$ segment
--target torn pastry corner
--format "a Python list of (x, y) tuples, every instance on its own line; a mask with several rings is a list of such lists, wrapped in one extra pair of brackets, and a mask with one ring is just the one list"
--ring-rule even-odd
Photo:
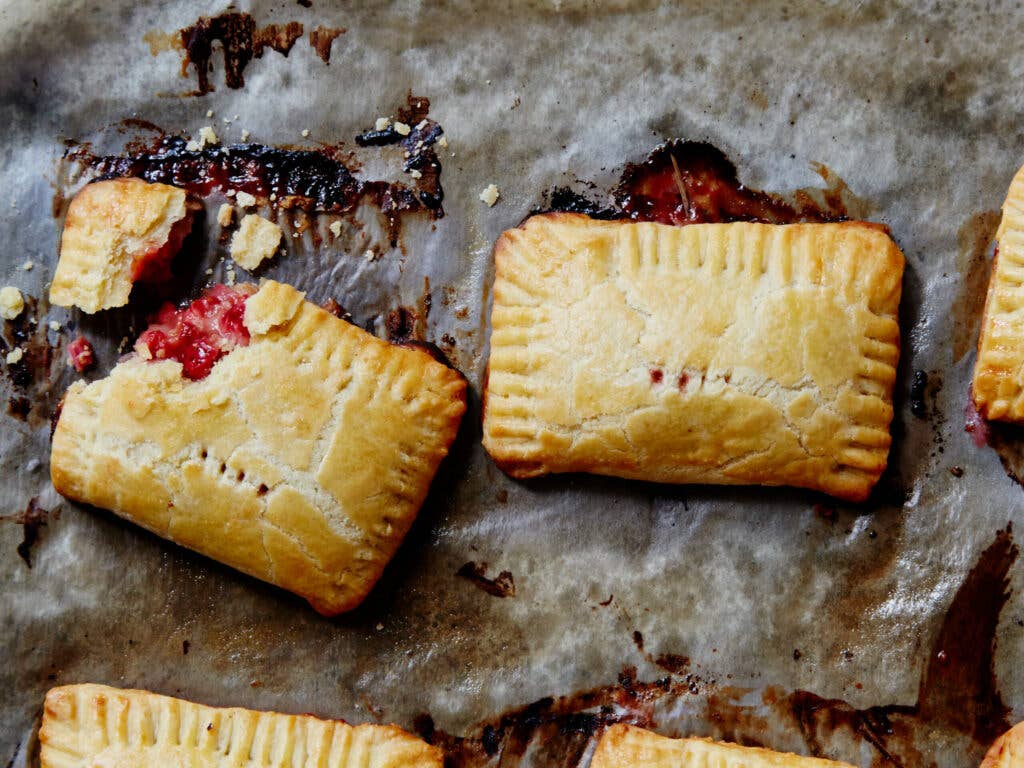
[(596, 748), (590, 768), (694, 768), (711, 765), (727, 765), (731, 768), (854, 768), (849, 763), (779, 752), (756, 747), (748, 747), (702, 738), (672, 739), (635, 726), (616, 724), (604, 732)]
[(159, 282), (170, 278), (170, 263), (191, 230), (193, 217), (198, 206), (188, 198), (185, 190), (170, 185), (148, 182), (135, 178), (101, 180), (87, 185), (73, 199), (69, 207), (61, 239), (59, 259), (50, 290), (50, 302), (63, 307), (76, 307), (90, 314), (105, 309), (127, 305), (134, 281)]
[[(344, 768), (398, 768), (443, 768), (442, 751), (396, 726), (369, 724), (353, 726), (343, 721), (239, 708), (217, 708), (142, 690), (119, 689), (97, 684), (77, 684), (51, 689), (46, 696), (39, 735), (41, 768), (77, 765), (131, 766), (154, 765), (222, 766), (234, 762), (217, 750), (211, 751), (211, 744), (218, 743), (218, 735), (247, 733), (261, 740), (260, 756), (246, 763), (253, 766), (290, 765), (308, 762)], [(201, 732), (213, 731), (210, 741), (179, 737), (178, 729), (135, 727), (137, 723), (200, 723)], [(333, 747), (345, 742), (349, 748), (338, 755)]]
[(255, 294), (248, 298), (245, 305), (244, 325), (252, 336), (265, 335), (275, 328), (283, 326), (293, 319), (303, 306), (305, 294), (286, 284), (266, 279)]
[(247, 270), (253, 270), (265, 260), (273, 256), (280, 244), (283, 234), (281, 228), (276, 224), (256, 214), (248, 214), (241, 220), (238, 229), (232, 237), (230, 248), (230, 255), (235, 262)]
[(1024, 721), (1016, 725), (996, 739), (980, 764), (980, 768), (1024, 768)]

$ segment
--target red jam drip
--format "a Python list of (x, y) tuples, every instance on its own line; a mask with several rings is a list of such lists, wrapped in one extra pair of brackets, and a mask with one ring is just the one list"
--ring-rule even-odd
[(68, 344), (66, 350), (69, 362), (77, 372), (82, 373), (91, 368), (95, 363), (95, 357), (93, 349), (90, 343), (85, 337), (80, 336)]
[(988, 444), (990, 436), (989, 425), (974, 406), (973, 395), (971, 395), (965, 408), (965, 431), (970, 434), (976, 446), (980, 448)]
[(207, 289), (202, 296), (181, 309), (165, 302), (148, 329), (142, 333), (135, 345), (136, 352), (144, 358), (155, 360), (172, 359), (182, 363), (184, 376), (192, 380), (204, 379), (219, 359), (237, 347), (249, 345), (250, 337), (244, 322), (245, 300), (257, 290), (251, 284), (232, 287), (220, 284)]
[(171, 279), (170, 264), (191, 231), (193, 220), (193, 210), (188, 210), (183, 218), (173, 224), (166, 240), (162, 245), (146, 253), (135, 259), (132, 265), (131, 278), (133, 282), (164, 282)]

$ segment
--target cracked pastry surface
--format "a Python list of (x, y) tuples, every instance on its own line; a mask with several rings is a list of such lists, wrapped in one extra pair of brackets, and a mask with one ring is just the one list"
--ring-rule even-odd
[(750, 223), (672, 225), (594, 220), (582, 215), (557, 213), (533, 216), (519, 228), (505, 232), (496, 244), (492, 331), (484, 416), (484, 445), (500, 467), (516, 477), (580, 471), (661, 482), (790, 485), (816, 489), (849, 500), (864, 500), (886, 466), (899, 344), (898, 313), (904, 258), (882, 227), (861, 223), (773, 225)]
[(83, 188), (74, 198), (69, 206), (61, 239), (59, 260), (50, 289), (50, 302), (63, 307), (77, 307), (89, 314), (105, 309), (127, 305), (134, 281), (139, 280), (162, 280), (169, 277), (169, 263), (190, 231), (194, 207), (183, 190), (166, 184), (150, 183), (133, 177), (94, 182)]
[(331, 615), (353, 608), (366, 596), (405, 536), (453, 439), (465, 408), (465, 379), (421, 350), (391, 345), (313, 305), (291, 286), (268, 281), (244, 302), (244, 324), (250, 340), (221, 357), (204, 378), (189, 380), (178, 360), (132, 358), (117, 365), (107, 378), (88, 384), (78, 381), (68, 389), (53, 438), (50, 469), (55, 489), (69, 498), (109, 509), (155, 533), (306, 598), (318, 612)]
[(671, 739), (638, 727), (616, 724), (605, 731), (595, 749), (590, 768), (854, 768), (847, 763), (719, 742), (701, 738)]
[(324, 720), (306, 715), (292, 715), (235, 708), (215, 708), (139, 690), (129, 690), (91, 684), (56, 687), (47, 693), (39, 736), (41, 768), (235, 768), (270, 768), (274, 766), (317, 766), (321, 768), (443, 768), (441, 751), (393, 725), (350, 725), (342, 721)]
[(982, 322), (972, 385), (973, 400), (979, 413), (987, 419), (1024, 423), (1024, 314), (1021, 310), (1024, 305), (1024, 168), (1020, 168), (1012, 181), (1002, 209), (1002, 218), (996, 235), (997, 249), (993, 264)]

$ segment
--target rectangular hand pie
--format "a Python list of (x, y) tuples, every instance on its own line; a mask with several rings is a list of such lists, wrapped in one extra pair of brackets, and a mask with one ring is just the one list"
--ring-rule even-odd
[(823, 759), (807, 757), (697, 738), (671, 739), (637, 727), (616, 724), (604, 732), (595, 750), (590, 768), (828, 768), (854, 768), (850, 764)]
[(1019, 723), (996, 739), (980, 764), (980, 768), (1024, 768), (1024, 723)]
[(997, 251), (994, 259), (982, 323), (972, 386), (973, 400), (978, 411), (985, 419), (1024, 422), (1024, 313), (1020, 312), (1024, 304), (1024, 167), (1013, 178), (1003, 207), (1001, 222), (997, 232)]
[(465, 408), (465, 379), (421, 349), (391, 345), (305, 301), (301, 293), (282, 283), (266, 282), (262, 286), (216, 287), (185, 309), (164, 308), (136, 345), (136, 355), (118, 364), (107, 378), (88, 384), (77, 382), (67, 392), (53, 438), (50, 475), (57, 490), (69, 498), (109, 509), (155, 533), (306, 598), (319, 612), (330, 615), (353, 608), (366, 596), (406, 534), (453, 439)]
[(392, 725), (350, 725), (342, 721), (323, 720), (307, 715), (291, 715), (234, 708), (215, 708), (139, 690), (126, 690), (90, 684), (54, 688), (47, 693), (39, 736), (42, 768), (276, 768), (280, 766), (331, 768), (443, 768), (442, 751)]
[(188, 199), (185, 190), (164, 184), (150, 183), (134, 177), (100, 181), (89, 184), (76, 195), (69, 206), (61, 240), (59, 260), (50, 289), (50, 299), (53, 304), (66, 307), (76, 306), (87, 313), (127, 305), (134, 281), (160, 281), (170, 278), (170, 263), (191, 230), (194, 212), (200, 207)]
[(496, 246), (491, 345), (484, 417), (484, 445), (498, 465), (515, 477), (579, 471), (662, 482), (787, 485), (816, 489), (850, 500), (864, 500), (886, 466), (899, 341), (897, 316), (904, 258), (882, 227), (863, 223), (775, 225), (751, 223), (670, 225), (596, 220), (575, 213), (532, 216), (520, 228), (503, 233)]

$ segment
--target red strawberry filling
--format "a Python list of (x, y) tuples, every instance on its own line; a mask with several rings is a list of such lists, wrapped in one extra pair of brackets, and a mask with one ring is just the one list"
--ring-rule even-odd
[(207, 289), (201, 297), (182, 309), (166, 302), (160, 309), (148, 329), (141, 334), (134, 349), (142, 358), (155, 360), (170, 359), (179, 361), (183, 367), (183, 376), (193, 380), (204, 379), (219, 359), (237, 347), (247, 345), (251, 339), (244, 323), (245, 300), (256, 291), (255, 286), (248, 284), (232, 287), (220, 284)]
[(90, 343), (85, 337), (80, 336), (68, 344), (66, 350), (69, 362), (77, 372), (81, 373), (92, 367), (95, 363), (95, 358), (93, 349)]
[(167, 239), (162, 245), (147, 252), (135, 258), (132, 264), (131, 278), (133, 282), (162, 282), (171, 279), (170, 264), (191, 231), (193, 222), (194, 210), (190, 206), (184, 217), (172, 225)]

